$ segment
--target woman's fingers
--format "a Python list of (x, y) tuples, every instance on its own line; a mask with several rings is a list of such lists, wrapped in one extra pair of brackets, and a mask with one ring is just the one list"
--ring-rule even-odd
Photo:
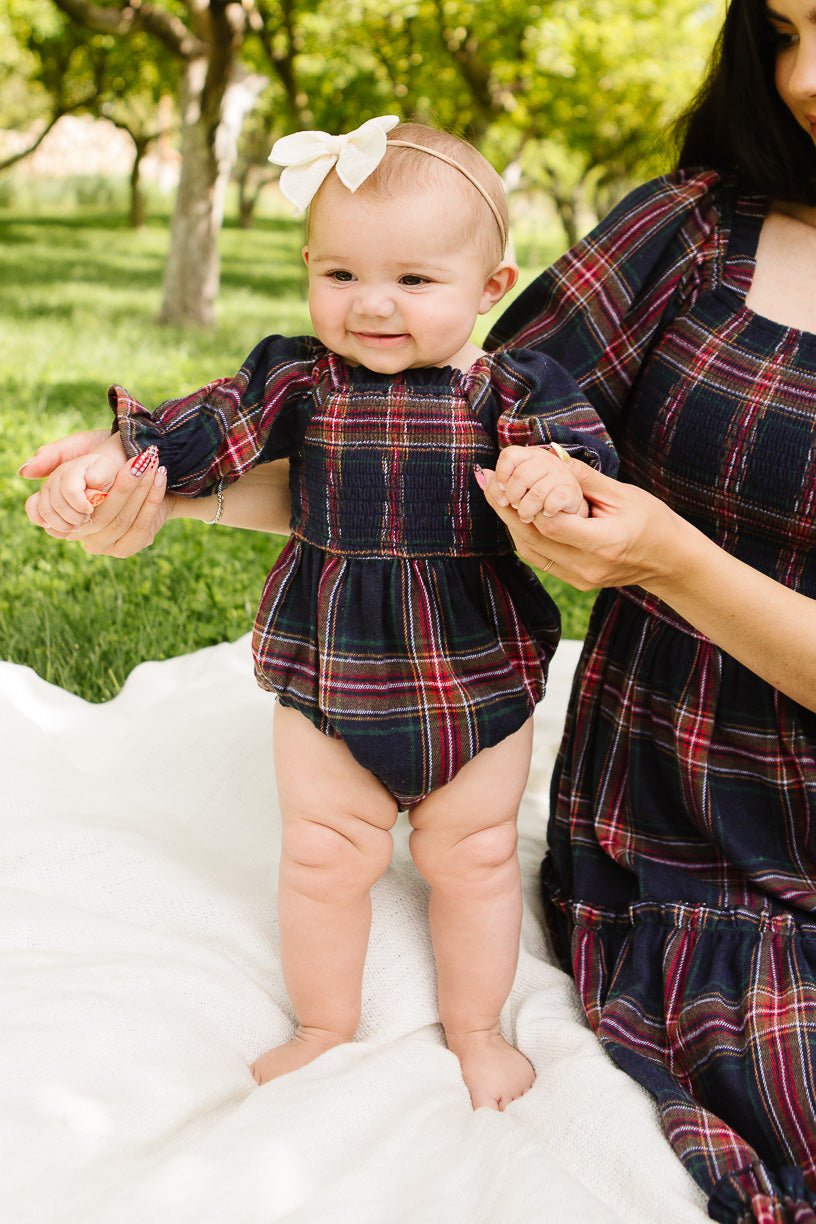
[(83, 455), (94, 449), (109, 436), (109, 432), (104, 430), (73, 433), (55, 442), (43, 445), (20, 468), (18, 474), (27, 479), (42, 479), (51, 474), (60, 464)]
[(156, 534), (168, 517), (172, 498), (166, 496), (166, 472), (159, 468), (148, 469), (142, 476), (133, 476), (129, 464), (120, 471), (104, 503), (95, 513), (90, 523), (78, 529), (70, 538), (80, 540), (88, 552), (97, 555), (110, 555), (121, 558), (135, 554), (153, 542)]
[(548, 570), (579, 589), (643, 584), (657, 573), (664, 555), (669, 555), (673, 515), (664, 504), (641, 489), (616, 481), (575, 459), (569, 469), (577, 477), (590, 508), (590, 518), (574, 514), (559, 514), (549, 518), (538, 515), (531, 524), (522, 524), (512, 507), (501, 504), (502, 498), (494, 473), (486, 472), (485, 496), (507, 526), (519, 555), (530, 564)]

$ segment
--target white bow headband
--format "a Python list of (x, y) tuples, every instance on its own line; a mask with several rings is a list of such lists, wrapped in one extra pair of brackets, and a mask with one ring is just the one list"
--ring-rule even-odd
[(340, 181), (353, 193), (377, 167), (385, 154), (388, 145), (417, 149), (446, 163), (464, 175), (480, 193), (489, 207), (499, 228), (503, 247), (507, 238), (506, 227), (497, 206), (483, 186), (464, 166), (440, 151), (409, 141), (397, 140), (387, 141), (386, 134), (400, 122), (398, 116), (381, 116), (369, 120), (347, 134), (333, 135), (320, 131), (303, 131), (284, 136), (276, 141), (269, 156), (269, 162), (284, 167), (279, 184), (282, 193), (300, 213), (304, 212), (331, 169), (335, 168)]

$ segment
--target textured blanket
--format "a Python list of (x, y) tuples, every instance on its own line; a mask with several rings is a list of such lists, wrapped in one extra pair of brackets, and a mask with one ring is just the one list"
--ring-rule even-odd
[(503, 1113), (471, 1109), (455, 1057), (445, 1049), (437, 1018), (425, 888), (408, 855), (406, 816), (397, 825), (393, 866), (376, 887), (359, 1040), (331, 1052), (303, 1070), (257, 1089), (247, 1067), (255, 1056), (291, 1035), (293, 1020), (279, 968), (275, 911), (278, 823), (270, 745), (272, 699), (253, 683), (248, 639), (138, 668), (115, 701), (95, 707), (48, 685), (27, 669), (0, 662), (0, 741), (4, 762), (0, 815), (0, 1216), (4, 1224), (465, 1224), (696, 1224), (705, 1219), (704, 1200), (664, 1141), (652, 1101), (608, 1060), (585, 1023), (569, 978), (556, 967), (542, 932), (535, 879), (544, 844), (548, 784), (578, 645), (566, 642), (558, 651), (547, 697), (536, 714), (536, 760), (520, 818), (526, 909), (518, 974), (503, 1016), (504, 1028), (537, 1068), (535, 1088)]

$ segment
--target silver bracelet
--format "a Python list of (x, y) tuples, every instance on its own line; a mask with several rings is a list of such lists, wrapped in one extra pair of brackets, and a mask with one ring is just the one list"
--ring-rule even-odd
[(221, 519), (224, 503), (223, 484), (223, 480), (218, 483), (216, 492), (217, 498), (217, 507), (216, 512), (213, 518), (209, 520), (204, 520), (205, 525), (217, 525)]

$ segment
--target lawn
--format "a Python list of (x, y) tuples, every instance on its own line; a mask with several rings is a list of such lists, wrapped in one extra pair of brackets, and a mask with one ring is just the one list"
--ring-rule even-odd
[[(257, 339), (270, 332), (297, 333), (310, 330), (305, 303), (305, 274), (298, 261), (303, 231), (300, 222), (266, 216), (250, 232), (226, 225), (222, 235), (222, 282), (218, 326), (208, 334), (176, 330), (156, 325), (168, 231), (162, 218), (133, 233), (118, 216), (98, 212), (66, 216), (16, 213), (0, 209), (1, 436), (0, 489), (5, 528), (0, 538), (0, 657), (33, 667), (45, 679), (95, 702), (115, 696), (132, 668), (145, 659), (167, 658), (241, 635), (250, 628), (264, 577), (283, 542), (281, 538), (181, 521), (170, 523), (150, 549), (125, 561), (88, 556), (79, 545), (54, 542), (29, 524), (22, 506), (33, 486), (15, 475), (17, 467), (40, 444), (74, 430), (107, 425), (106, 387), (116, 380), (149, 404), (237, 369)], [(544, 581), (561, 607), (566, 637), (583, 637), (592, 599), (549, 578)]]

